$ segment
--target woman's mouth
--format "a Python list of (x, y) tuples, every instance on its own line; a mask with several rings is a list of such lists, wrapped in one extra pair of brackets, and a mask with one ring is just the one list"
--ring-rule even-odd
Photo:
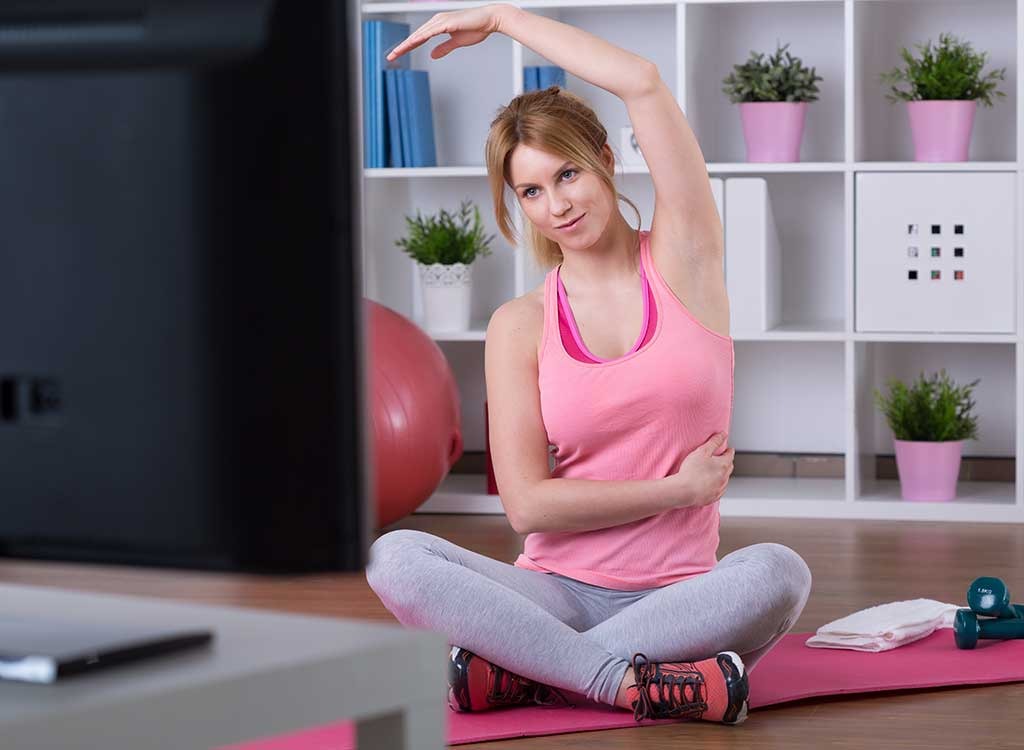
[(569, 231), (575, 229), (580, 223), (582, 219), (587, 214), (583, 214), (571, 223), (565, 226), (560, 227), (558, 228), (564, 231)]

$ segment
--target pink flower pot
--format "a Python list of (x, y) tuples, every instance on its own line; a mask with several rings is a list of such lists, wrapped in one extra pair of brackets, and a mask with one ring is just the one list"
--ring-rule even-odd
[(906, 102), (915, 152), (915, 160), (924, 162), (967, 161), (974, 119), (978, 107), (977, 100), (923, 100)]
[(748, 162), (799, 162), (800, 147), (806, 119), (806, 115), (809, 102), (740, 102), (739, 106)]
[(963, 440), (951, 441), (907, 441), (894, 439), (896, 461), (903, 499), (913, 501), (947, 501), (955, 499), (957, 482), (961, 463)]

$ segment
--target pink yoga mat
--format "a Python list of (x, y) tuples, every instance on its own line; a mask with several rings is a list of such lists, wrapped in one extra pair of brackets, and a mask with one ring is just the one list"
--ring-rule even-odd
[[(848, 650), (811, 648), (803, 645), (811, 633), (787, 634), (758, 664), (750, 674), (750, 710), (813, 697), (867, 692), (1024, 681), (1024, 640), (980, 641), (975, 650), (962, 650), (955, 647), (952, 629), (939, 629), (928, 637), (890, 651), (869, 653)], [(579, 694), (563, 691), (576, 707), (510, 707), (478, 713), (457, 713), (444, 706), (448, 721), (447, 744), (452, 745), (503, 739), (678, 722), (674, 719), (634, 721), (631, 711), (588, 701)], [(351, 720), (226, 747), (219, 750), (351, 750), (355, 747), (354, 724)]]

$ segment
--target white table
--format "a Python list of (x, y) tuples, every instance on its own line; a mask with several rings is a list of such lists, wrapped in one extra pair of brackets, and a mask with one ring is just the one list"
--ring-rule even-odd
[(146, 598), (17, 585), (0, 585), (0, 612), (94, 621), (208, 627), (216, 633), (210, 646), (79, 675), (47, 685), (0, 681), (0, 746), (5, 750), (105, 749), (190, 750), (214, 747), (350, 719), (356, 720), (358, 748), (441, 750), (445, 745), (446, 639), (443, 634), (360, 620), (290, 615), (233, 607), (197, 605)]

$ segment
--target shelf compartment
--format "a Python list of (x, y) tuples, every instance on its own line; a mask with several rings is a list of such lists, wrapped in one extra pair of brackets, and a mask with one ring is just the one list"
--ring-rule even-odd
[[(898, 480), (878, 478), (877, 455), (894, 455), (894, 436), (885, 416), (875, 403), (874, 389), (889, 397), (888, 379), (897, 378), (909, 388), (923, 374), (926, 379), (943, 369), (959, 388), (980, 378), (971, 395), (974, 405), (971, 412), (978, 420), (978, 438), (965, 440), (963, 456), (1016, 456), (1016, 344), (985, 343), (875, 342), (860, 341), (851, 343), (855, 424), (852, 451), (852, 495), (855, 503), (866, 502), (871, 506), (889, 501), (915, 505), (951, 505), (967, 503), (979, 507), (1016, 507), (1016, 489), (1014, 483), (958, 481), (957, 486), (959, 501), (928, 503), (901, 500)], [(967, 516), (960, 511), (907, 511), (920, 514), (955, 515), (962, 520)]]
[(744, 163), (747, 159), (738, 106), (722, 91), (724, 78), (737, 66), (746, 62), (752, 50), (764, 53), (766, 60), (775, 53), (778, 44), (790, 44), (788, 51), (820, 75), (818, 100), (809, 104), (800, 153), (801, 161), (838, 163), (844, 160), (845, 89), (844, 40), (844, 6), (842, 2), (783, 2), (761, 3), (726, 3), (686, 4), (685, 9), (685, 110), (708, 162)]
[(730, 304), (732, 330), (737, 337), (758, 338), (765, 334), (800, 331), (837, 334), (845, 329), (844, 314), (844, 181), (842, 175), (804, 174), (774, 174), (767, 177), (729, 177), (725, 179), (725, 241), (726, 283)]
[(877, 173), (856, 174), (855, 262), (856, 266), (856, 331), (865, 332), (1014, 333), (1016, 284), (1013, 275), (1016, 243), (1014, 210), (1017, 176), (1012, 173)]
[(437, 215), (442, 208), (456, 214), (463, 199), (479, 207), (484, 234), (493, 237), (489, 245), (490, 254), (476, 259), (472, 264), (471, 329), (463, 334), (428, 334), (439, 340), (483, 340), (483, 334), (494, 310), (503, 302), (516, 296), (515, 281), (516, 249), (510, 246), (498, 230), (491, 207), (491, 197), (486, 179), (453, 176), (443, 180), (364, 180), (365, 205), (383, 207), (363, 221), (364, 255), (363, 265), (366, 277), (366, 296), (387, 306), (424, 328), (421, 280), (415, 262), (395, 241), (408, 236), (406, 217)]
[(844, 342), (747, 342), (735, 342), (734, 402), (728, 445), (739, 452), (845, 454), (846, 440), (844, 385)]
[[(434, 37), (404, 55), (410, 68), (428, 72), (437, 162), (439, 168), (478, 165), (483, 169), (484, 147), (490, 124), (498, 110), (507, 105), (514, 95), (515, 83), (511, 64), (514, 40), (505, 34), (492, 34), (484, 44), (460, 48), (438, 59), (432, 59), (429, 52), (447, 40), (447, 34)], [(382, 16), (393, 22), (407, 23), (411, 34), (437, 12), (424, 3), (409, 3), (398, 5), (389, 4), (380, 6), (363, 4), (364, 11), (370, 18)], [(400, 169), (374, 169), (375, 173), (404, 171)]]
[[(919, 59), (920, 53), (916, 46), (931, 41), (934, 50), (941, 33), (953, 30), (959, 40), (970, 42), (975, 52), (988, 54), (982, 73), (1006, 67), (1006, 79), (997, 83), (997, 89), (1006, 93), (1005, 98), (993, 98), (993, 107), (977, 106), (969, 153), (971, 162), (1016, 162), (1017, 95), (1016, 4), (1013, 0), (951, 0), (939, 3), (908, 0), (904, 2), (858, 2), (854, 5), (855, 51), (855, 153), (857, 162), (913, 160), (914, 149), (905, 101), (891, 102), (885, 97), (891, 88), (879, 80), (880, 74), (896, 67), (907, 69), (900, 52), (904, 47)], [(904, 82), (898, 89), (909, 90)]]

